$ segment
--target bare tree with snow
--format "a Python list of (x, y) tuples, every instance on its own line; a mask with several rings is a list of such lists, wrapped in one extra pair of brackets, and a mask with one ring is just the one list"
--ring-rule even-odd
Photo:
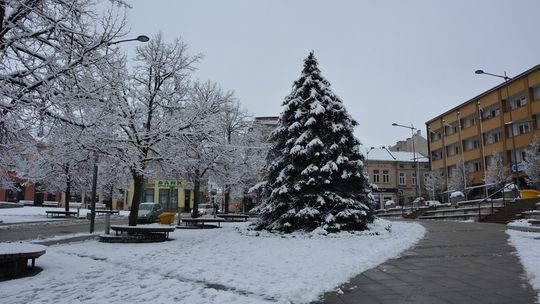
[(465, 165), (463, 157), (461, 157), (458, 161), (456, 165), (450, 173), (449, 172), (448, 190), (459, 191), (465, 194), (466, 192), (466, 188), (470, 182), (470, 178), (469, 173)]
[(507, 167), (504, 164), (503, 160), (499, 151), (493, 151), (491, 159), (489, 163), (486, 168), (485, 178), (484, 182), (487, 184), (493, 184), (492, 188), (499, 189), (511, 180)]
[[(110, 42), (125, 35), (125, 19), (122, 12), (127, 5), (121, 0), (108, 1), (111, 5), (109, 11), (103, 15), (98, 14), (98, 2), (82, 0), (67, 1), (45, 0), (41, 1), (31, 0), (6, 0), (0, 2), (0, 169), (9, 168), (17, 159), (17, 147), (24, 151), (30, 149), (35, 143), (33, 137), (41, 135), (45, 118), (52, 118), (56, 121), (85, 126), (79, 119), (73, 119), (73, 115), (65, 116), (68, 108), (76, 109), (74, 102), (86, 98), (67, 89), (73, 82), (73, 76), (102, 63), (107, 57), (104, 51)], [(66, 82), (70, 78), (71, 83)]]
[(437, 195), (439, 195), (441, 191), (445, 189), (445, 179), (443, 174), (441, 170), (431, 170), (427, 175), (425, 181), (425, 188), (426, 192), (428, 192), (431, 197), (432, 201), (436, 199)]
[(525, 152), (525, 157), (524, 161), (525, 167), (525, 172), (528, 176), (529, 182), (534, 184), (540, 182), (540, 143), (536, 137), (534, 137), (533, 141), (530, 146)]

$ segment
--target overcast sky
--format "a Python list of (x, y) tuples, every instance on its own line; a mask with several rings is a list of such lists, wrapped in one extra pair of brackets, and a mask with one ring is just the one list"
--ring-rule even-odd
[[(365, 146), (389, 145), (410, 136), (410, 130), (391, 126), (393, 122), (416, 126), (426, 135), (425, 121), (499, 84), (503, 80), (483, 75), (475, 75), (474, 70), (480, 69), (497, 74), (507, 73), (514, 76), (540, 63), (540, 0), (473, 0), (434, 1), (429, 0), (359, 1), (274, 0), (268, 1), (245, 0), (209, 1), (200, 0), (164, 1), (133, 0), (128, 15), (132, 35), (146, 34), (151, 37), (160, 31), (169, 42), (178, 37), (188, 44), (192, 52), (205, 54), (195, 77), (203, 80), (210, 79), (235, 92), (246, 109), (256, 116), (277, 116), (281, 111), (281, 102), (290, 91), (293, 81), (299, 77), (304, 59), (313, 49), (324, 77), (331, 82), (333, 91), (342, 98), (348, 111), (360, 123), (354, 132)], [(130, 53), (133, 45), (123, 44)]]

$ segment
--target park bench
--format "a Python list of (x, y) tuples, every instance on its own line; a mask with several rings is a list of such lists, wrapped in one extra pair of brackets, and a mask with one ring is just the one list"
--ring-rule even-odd
[(100, 210), (96, 209), (96, 215), (103, 214), (108, 214), (115, 215), (113, 214), (119, 215), (119, 211), (117, 210), (110, 210), (102, 209)]
[(24, 271), (28, 268), (28, 261), (31, 260), (31, 268), (35, 268), (35, 259), (46, 253), (46, 247), (42, 245), (19, 243), (0, 243), (0, 277), (14, 277)]
[(237, 220), (242, 220), (247, 221), (247, 220), (249, 217), (249, 215), (241, 214), (218, 214), (217, 216), (226, 220), (234, 221)]
[(34, 205), (34, 201), (28, 200), (20, 200), (19, 203), (21, 203), (26, 206), (30, 206)]
[(46, 217), (49, 217), (49, 215), (52, 217), (69, 217), (72, 215), (77, 215), (77, 212), (73, 211), (69, 211), (51, 210), (47, 210), (46, 213)]
[(181, 221), (186, 224), (184, 225), (187, 226), (191, 226), (212, 227), (212, 226), (216, 227), (215, 225), (209, 225), (206, 223), (217, 223), (217, 227), (221, 227), (220, 226), (220, 223), (224, 221), (224, 219), (222, 218), (212, 218), (200, 217), (198, 218), (182, 218)]
[(117, 237), (120, 234), (126, 234), (132, 236), (138, 236), (142, 239), (147, 238), (152, 239), (152, 237), (157, 236), (165, 240), (169, 240), (169, 233), (174, 231), (176, 227), (163, 227), (149, 226), (151, 227), (145, 226), (132, 226), (118, 225), (114, 225), (109, 228), (115, 232)]
[(55, 201), (44, 201), (42, 204), (43, 207), (58, 207), (59, 205), (59, 203)]

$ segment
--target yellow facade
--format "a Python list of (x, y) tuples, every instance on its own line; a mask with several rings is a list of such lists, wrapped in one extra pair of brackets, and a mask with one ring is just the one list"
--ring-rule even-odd
[[(485, 175), (485, 168), (493, 152), (500, 153), (506, 166), (510, 169), (512, 164), (519, 164), (522, 159), (522, 153), (530, 144), (535, 136), (540, 139), (540, 64), (531, 69), (498, 86), (493, 88), (426, 122), (431, 170), (437, 169), (442, 170), (448, 183), (451, 168), (457, 165), (462, 156), (468, 166), (471, 183), (467, 186), (482, 185)], [(524, 177), (520, 166), (513, 166), (518, 169), (513, 172), (515, 177)], [(515, 150), (517, 161), (512, 161)]]
[[(182, 180), (174, 180), (169, 179), (165, 180), (149, 180), (144, 186), (141, 201), (150, 201), (161, 204), (164, 209), (172, 211), (180, 210), (181, 211), (189, 211), (193, 208), (194, 202), (194, 198), (193, 191), (189, 189), (186, 189), (187, 182)], [(132, 179), (130, 182), (130, 186), (127, 198), (127, 203), (128, 209), (131, 204), (133, 197), (134, 183)], [(203, 197), (204, 193), (202, 193), (201, 197)]]

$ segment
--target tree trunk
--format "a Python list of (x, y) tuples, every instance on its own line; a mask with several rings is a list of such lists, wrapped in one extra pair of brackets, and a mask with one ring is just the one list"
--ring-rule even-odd
[(230, 185), (226, 185), (225, 187), (224, 202), (224, 213), (227, 214), (229, 213), (230, 194)]
[(198, 210), (198, 205), (200, 198), (200, 179), (198, 175), (198, 172), (196, 172), (196, 176), (194, 182), (194, 204), (192, 212), (192, 218), (196, 218), (199, 217)]
[(131, 205), (131, 209), (129, 217), (129, 226), (136, 226), (137, 224), (137, 219), (139, 207), (139, 204), (143, 189), (144, 185), (144, 176), (137, 173), (132, 173), (132, 177), (134, 180), (134, 188), (132, 200)]
[(113, 194), (114, 186), (115, 185), (111, 184), (110, 191), (110, 203), (109, 210), (111, 210), (112, 212), (113, 208)]
[(69, 204), (71, 193), (70, 195), (71, 187), (71, 178), (69, 172), (69, 166), (67, 165), (65, 165), (65, 171), (67, 176), (66, 181), (66, 186), (64, 202), (65, 211), (69, 211)]

